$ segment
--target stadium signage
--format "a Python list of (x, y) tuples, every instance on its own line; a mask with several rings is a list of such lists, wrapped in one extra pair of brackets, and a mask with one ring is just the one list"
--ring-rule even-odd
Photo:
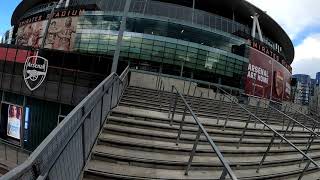
[(247, 78), (255, 79), (253, 80), (256, 81), (256, 80), (262, 83), (269, 84), (269, 72), (268, 70), (252, 64), (249, 64), (248, 67), (248, 71)]
[[(78, 9), (65, 9), (58, 11), (54, 13), (53, 18), (62, 18), (67, 17), (78, 16), (82, 14), (83, 14), (84, 10), (85, 9), (82, 8)], [(48, 19), (49, 19), (50, 13), (48, 10), (47, 12), (39, 13), (33, 16), (29, 17), (26, 18), (21, 21), (20, 20), (19, 27), (28, 24), (41, 21)]]
[(39, 56), (29, 56), (26, 60), (24, 66), (23, 74), (26, 85), (29, 89), (31, 91), (33, 91), (40, 87), (44, 80), (46, 76), (48, 67), (48, 60), (43, 57)]
[(280, 57), (281, 56), (277, 55), (276, 51), (274, 51), (270, 48), (264, 45), (263, 44), (256, 41), (251, 41), (253, 40), (249, 39), (247, 41), (250, 46), (255, 49), (259, 51), (264, 53), (265, 54), (278, 61), (279, 63), (280, 61)]

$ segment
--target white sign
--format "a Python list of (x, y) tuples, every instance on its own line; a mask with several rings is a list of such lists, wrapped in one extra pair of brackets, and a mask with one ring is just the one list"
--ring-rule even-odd
[(47, 73), (48, 65), (48, 60), (40, 56), (31, 56), (27, 58), (25, 63), (24, 66), (23, 77), (24, 75), (24, 80), (28, 88), (32, 91), (33, 91), (39, 87), (41, 85), (45, 78)]

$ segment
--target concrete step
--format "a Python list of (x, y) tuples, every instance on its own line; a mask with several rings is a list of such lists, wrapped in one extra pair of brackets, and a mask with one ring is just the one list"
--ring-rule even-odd
[[(105, 133), (122, 134), (127, 135), (131, 137), (148, 138), (153, 138), (154, 140), (175, 142), (178, 133), (159, 131), (132, 127), (128, 127), (110, 124), (109, 124), (104, 127)], [(268, 146), (271, 138), (267, 139), (268, 138), (262, 139), (256, 139), (254, 136), (249, 138), (244, 138), (242, 141), (242, 146), (250, 146), (254, 147), (261, 146)], [(212, 136), (212, 139), (220, 146), (224, 145), (235, 146), (238, 144), (240, 136), (238, 137), (216, 137)], [(196, 134), (190, 134), (182, 133), (180, 138), (181, 142), (189, 143), (193, 143), (195, 140)], [(298, 140), (294, 139), (290, 141), (296, 145), (307, 145), (307, 139), (303, 140)], [(200, 136), (199, 143), (208, 143), (204, 136)], [(279, 144), (281, 140), (277, 138), (274, 142), (275, 146)], [(314, 140), (313, 144), (315, 145), (320, 144), (320, 140)], [(286, 143), (282, 143), (282, 146), (286, 146)]]
[[(108, 117), (110, 125), (111, 124), (115, 124), (133, 127), (142, 127), (154, 130), (160, 130), (169, 132), (173, 132), (177, 133), (180, 127), (179, 123), (175, 123), (171, 126), (170, 127), (169, 122), (159, 121), (156, 120), (152, 121), (141, 119), (129, 118), (113, 116)], [(242, 129), (232, 130), (234, 129), (227, 129), (229, 128), (224, 129), (220, 127), (214, 128), (212, 127), (208, 127), (210, 128), (206, 128), (207, 132), (211, 135), (215, 137), (217, 136), (228, 137), (237, 137), (242, 135)], [(246, 132), (244, 137), (247, 138), (253, 137), (256, 139), (261, 139), (270, 138), (274, 135), (272, 134), (274, 133), (266, 132), (262, 134), (261, 131), (255, 132), (249, 131), (247, 132)], [(310, 135), (306, 133), (304, 134), (290, 134), (286, 137), (289, 139), (307, 139), (311, 136)], [(184, 126), (183, 131), (183, 133), (187, 133), (188, 134), (193, 133), (193, 134), (197, 133), (198, 129), (197, 127)]]
[[(135, 149), (144, 151), (161, 152), (165, 152), (171, 154), (180, 154), (180, 153), (188, 154), (192, 151), (193, 144), (180, 142), (177, 146), (175, 142), (154, 140), (153, 138), (143, 139), (136, 137), (131, 137), (123, 135), (115, 134), (110, 134), (102, 133), (98, 140), (98, 144), (104, 145), (111, 146), (121, 147), (127, 149)], [(227, 156), (240, 156), (245, 155), (246, 157), (251, 156), (261, 155), (266, 151), (266, 147), (254, 147), (242, 146), (238, 149), (234, 146), (219, 146), (220, 151)], [(277, 146), (272, 146), (269, 154), (272, 155), (280, 154), (285, 155), (295, 154), (298, 152), (291, 147), (287, 146), (281, 146), (280, 150)], [(213, 153), (212, 148), (207, 144), (199, 144), (197, 148), (197, 154), (199, 153), (205, 155), (209, 153)], [(320, 147), (319, 145), (313, 145), (310, 152), (318, 152)], [(302, 150), (306, 150), (306, 146), (300, 146), (296, 146)]]
[[(119, 147), (115, 147), (102, 145), (97, 145), (93, 150), (92, 159), (104, 160), (105, 161), (125, 161), (136, 164), (136, 166), (149, 167), (155, 167), (165, 169), (184, 169), (187, 165), (190, 155), (188, 154), (170, 154), (162, 152), (144, 151), (133, 149), (124, 149)], [(231, 167), (238, 170), (243, 169), (245, 170), (258, 168), (260, 162), (262, 158), (262, 155), (258, 156), (252, 156), (248, 157), (240, 156), (234, 157), (230, 156), (226, 157), (226, 159)], [(287, 156), (279, 155), (272, 155), (268, 156), (264, 162), (264, 167), (275, 167), (280, 166), (291, 165), (300, 163), (302, 158), (297, 154), (285, 155)], [(192, 164), (193, 168), (210, 169), (219, 169), (223, 168), (218, 158), (214, 153), (198, 156), (197, 154), (194, 156)], [(315, 152), (308, 155), (315, 160), (319, 160), (320, 158), (319, 152)]]
[[(113, 110), (112, 115), (117, 116), (128, 118), (133, 118), (137, 119), (138, 118), (142, 120), (150, 121), (163, 122), (166, 124), (170, 124), (170, 118), (169, 120), (167, 112), (162, 112), (146, 110), (138, 108), (133, 107), (119, 106)], [(203, 117), (199, 117), (199, 119), (203, 125), (207, 128), (223, 129), (226, 120), (219, 120), (212, 118)], [(229, 129), (242, 131), (246, 123), (247, 122), (228, 121), (227, 124), (226, 129)], [(263, 130), (264, 126), (260, 124), (255, 124), (253, 120), (248, 126), (247, 130), (248, 132), (252, 131)], [(192, 117), (186, 115), (185, 122), (185, 126), (196, 126), (196, 124)], [(305, 134), (308, 132), (303, 130), (303, 129), (296, 126), (293, 130), (294, 134)], [(282, 128), (282, 126), (276, 125), (269, 125), (280, 133), (286, 132)], [(173, 123), (180, 124), (182, 116), (178, 114), (174, 117)], [(263, 132), (264, 133), (272, 132), (269, 129), (265, 128)]]
[[(239, 111), (232, 110), (230, 111), (229, 107), (224, 109), (213, 108), (207, 109), (203, 108), (203, 107), (199, 109), (196, 107), (192, 111), (196, 112), (199, 117), (203, 116), (206, 117), (217, 118), (217, 117), (225, 119), (228, 117), (230, 119), (240, 121), (245, 121), (249, 118), (249, 114), (243, 110), (237, 110)], [(157, 110), (168, 111), (169, 107), (169, 102), (165, 103), (162, 103), (161, 107), (160, 109), (160, 104), (157, 102), (152, 102), (152, 100), (135, 99), (131, 97), (128, 98), (124, 97), (122, 102), (119, 104), (124, 105), (131, 107), (138, 107), (146, 109), (155, 110)], [(269, 125), (270, 124), (283, 124), (283, 119), (275, 116), (263, 114), (259, 114), (256, 116), (263, 120), (268, 120)], [(181, 105), (176, 107), (176, 111), (179, 113), (183, 113), (184, 108), (185, 107)], [(289, 122), (287, 118), (285, 120), (285, 125)]]
[[(188, 162), (198, 128), (193, 118), (188, 113), (185, 119), (185, 125), (178, 145), (175, 143), (184, 108), (182, 103), (178, 102), (177, 112), (171, 126), (168, 117), (168, 108), (171, 97), (170, 92), (166, 92), (162, 95), (167, 102), (163, 102), (161, 110), (157, 96), (157, 91), (142, 88), (128, 87), (119, 106), (113, 110), (99, 136), (96, 144), (92, 149), (90, 161), (86, 165), (83, 179), (171, 179), (219, 179), (223, 168), (219, 159), (203, 135), (201, 136), (188, 177), (183, 174)], [(280, 140), (276, 139), (268, 154), (262, 167), (258, 174), (256, 171), (271, 139), (273, 132), (260, 123), (255, 124), (251, 119), (240, 148), (236, 147), (249, 116), (239, 107), (233, 107), (229, 118), (227, 115), (230, 108), (230, 103), (226, 101), (221, 102), (205, 98), (194, 98), (195, 107), (199, 101), (203, 104), (198, 114), (201, 122), (229, 164), (239, 180), (287, 179), (297, 178), (305, 166), (306, 162), (301, 163), (302, 155), (295, 149), (285, 143), (278, 146)], [(294, 127), (291, 135), (287, 133), (287, 138), (301, 150), (305, 152), (310, 133), (299, 127)], [(270, 112), (269, 116), (273, 116), (267, 124), (281, 133), (284, 133), (281, 116), (276, 112)], [(315, 139), (308, 154), (315, 161), (320, 161), (320, 139)], [(306, 178), (318, 177), (319, 173), (312, 164), (307, 172)], [(259, 107), (260, 115), (264, 120), (268, 115)], [(252, 112), (256, 107), (248, 107)], [(221, 109), (220, 115), (215, 111)]]
[[(135, 87), (130, 87), (130, 89), (125, 93), (128, 95), (134, 96), (136, 95), (141, 97), (139, 98), (148, 98), (152, 97), (152, 99), (157, 101), (159, 99), (154, 97), (158, 97), (158, 92), (154, 90), (148, 89), (139, 88)], [(218, 101), (213, 99), (204, 98), (200, 98), (196, 97), (195, 99), (194, 97), (194, 104), (196, 107), (198, 103), (196, 102), (200, 101), (202, 106), (211, 105), (218, 105)], [(273, 116), (271, 117), (282, 118), (282, 114), (278, 113), (280, 112), (270, 111), (272, 112), (267, 112)], [(170, 98), (171, 100), (172, 94), (171, 96), (170, 92), (165, 92), (163, 96), (162, 97), (166, 99), (164, 102), (169, 101)], [(250, 111), (255, 112), (256, 108), (257, 107), (246, 105), (245, 105)], [(258, 114), (266, 114), (265, 109), (261, 108), (258, 108)], [(223, 104), (223, 103), (227, 103), (228, 104), (230, 102), (226, 102), (222, 101), (222, 105), (223, 109), (225, 107), (229, 107), (229, 105), (227, 105)], [(290, 113), (286, 113), (289, 115), (293, 117), (297, 117), (297, 114)], [(234, 109), (232, 110), (240, 109), (240, 108), (236, 106), (232, 108)]]
[[(202, 180), (211, 179), (215, 180), (219, 179), (221, 174), (221, 170), (204, 170), (190, 169), (188, 176), (184, 175), (184, 170), (170, 169), (150, 168), (138, 166), (129, 163), (123, 162), (112, 162), (97, 160), (92, 160), (88, 163), (85, 175), (89, 177), (86, 179), (103, 179), (107, 178), (120, 179), (180, 179), (187, 179)], [(262, 168), (258, 174), (255, 169), (249, 170), (236, 170), (234, 171), (239, 180), (251, 180), (274, 179), (284, 179), (293, 175), (297, 176), (302, 171), (304, 162), (300, 168), (296, 165), (280, 167), (276, 169), (271, 167), (267, 168)], [(309, 172), (314, 170), (315, 169), (310, 169)]]

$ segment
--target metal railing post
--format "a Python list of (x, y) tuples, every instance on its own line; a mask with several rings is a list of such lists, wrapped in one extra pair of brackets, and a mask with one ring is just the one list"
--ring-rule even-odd
[(245, 133), (247, 129), (249, 122), (251, 121), (252, 115), (250, 114), (245, 126), (243, 130), (240, 138), (237, 146), (237, 149), (239, 149), (240, 145), (241, 144), (243, 139), (245, 135)]
[(227, 125), (228, 121), (229, 120), (233, 105), (233, 100), (231, 100), (230, 105), (230, 106), (227, 117), (226, 117), (224, 125), (223, 130), (224, 131)]
[(164, 85), (163, 85), (161, 90), (160, 101), (160, 113), (162, 110), (162, 101), (164, 94)]
[[(292, 121), (290, 120), (283, 135), (283, 137), (286, 137), (286, 135), (288, 131)], [(279, 150), (280, 148), (280, 147), (283, 141), (283, 139), (281, 139), (281, 141), (279, 143)]]
[(173, 98), (174, 94), (173, 95), (174, 86), (172, 86), (171, 93), (170, 103), (168, 111), (168, 120), (170, 117), (171, 111), (173, 102)]
[(266, 151), (263, 156), (262, 160), (260, 162), (257, 170), (256, 171), (258, 174), (260, 169), (262, 167), (263, 163), (265, 160), (265, 159), (267, 156), (270, 150), (272, 145), (273, 145), (276, 135), (276, 134), (275, 132), (270, 142)]
[(19, 151), (18, 153), (19, 149), (16, 149), (16, 163), (18, 166), (19, 162), (19, 158), (18, 160), (19, 156)]
[(183, 130), (184, 123), (187, 109), (187, 107), (185, 106), (181, 122), (180, 123), (179, 131), (177, 137), (176, 141), (176, 145), (180, 144), (179, 143), (180, 137)]
[[(257, 104), (255, 109), (255, 113), (254, 113), (257, 117), (258, 115), (257, 116), (258, 111), (259, 106), (260, 108), (261, 99), (260, 99)], [(254, 124), (255, 129), (257, 124), (257, 119), (255, 119)]]
[[(282, 122), (283, 122), (282, 126), (282, 130), (284, 130), (285, 122), (285, 116), (286, 115), (282, 114)], [(285, 114), (287, 107), (287, 105), (286, 104), (283, 111), (284, 111)]]
[(194, 104), (195, 94), (197, 87), (196, 85), (192, 96), (191, 103), (191, 107), (194, 108)]
[(224, 168), (220, 177), (219, 180), (225, 180), (225, 179), (227, 175), (227, 173), (226, 168)]
[(198, 114), (200, 107), (201, 103), (201, 99), (203, 95), (202, 91), (198, 102), (197, 107), (196, 115), (198, 116)]
[(196, 150), (199, 140), (200, 136), (202, 132), (200, 128), (199, 128), (197, 133), (195, 141), (191, 152), (190, 155), (187, 167), (185, 173), (185, 175), (188, 175), (189, 170), (190, 170), (193, 158), (196, 152)]
[(292, 134), (296, 123), (294, 121), (291, 129), (290, 134), (291, 136)]
[(303, 170), (300, 175), (298, 179), (299, 180), (301, 180), (304, 175), (305, 172), (309, 167), (311, 163), (311, 160), (308, 161), (310, 162), (308, 162)]
[[(315, 138), (315, 136), (312, 136), (311, 140), (309, 141), (311, 142), (308, 142), (306, 151), (305, 152), (306, 155), (309, 151)], [(302, 164), (305, 158), (304, 156), (303, 156), (301, 161), (299, 165), (300, 168), (301, 164), (301, 162)]]
[(175, 97), (173, 110), (170, 122), (170, 126), (172, 126), (175, 113), (178, 99), (178, 94), (177, 92)]
[[(265, 123), (268, 123), (270, 116), (270, 112), (271, 114), (269, 106), (266, 110), (267, 111), (267, 115), (266, 118)], [(266, 126), (264, 125), (262, 130), (261, 133), (263, 134)]]
[(222, 99), (220, 95), (219, 96), (219, 100), (218, 107), (218, 111), (217, 124), (218, 126), (220, 119), (220, 115), (221, 113), (220, 112), (222, 111), (221, 108)]
[(5, 155), (5, 160), (7, 160), (7, 155), (6, 144), (4, 145)]

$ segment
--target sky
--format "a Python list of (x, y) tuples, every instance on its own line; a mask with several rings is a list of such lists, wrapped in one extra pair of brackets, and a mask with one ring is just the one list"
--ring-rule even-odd
[(267, 14), (277, 21), (288, 34), (292, 41), (295, 47), (295, 58), (292, 64), (293, 70), (293, 74), (307, 74), (311, 76), (311, 78), (315, 78), (316, 72), (320, 72), (320, 12), (319, 14), (320, 0), (247, 0), (255, 5), (264, 11), (267, 11)]
[[(320, 4), (320, 0), (247, 0), (255, 5), (264, 11), (279, 23), (288, 34), (292, 41), (295, 47), (295, 58), (292, 64), (293, 70), (293, 74), (308, 74), (314, 79), (316, 72), (320, 72), (320, 15), (319, 10)], [(11, 16), (15, 8), (22, 0), (0, 0), (0, 38), (10, 27)]]

